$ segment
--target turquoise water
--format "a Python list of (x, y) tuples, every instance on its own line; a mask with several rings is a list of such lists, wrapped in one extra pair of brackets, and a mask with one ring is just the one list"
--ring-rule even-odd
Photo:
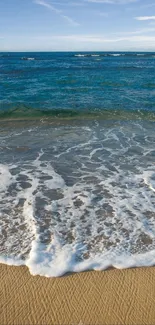
[(116, 110), (149, 111), (154, 112), (155, 108), (155, 53), (0, 53), (0, 112), (17, 109), (23, 111), (28, 110), (28, 115), (35, 114), (35, 111), (30, 112), (31, 108), (41, 111), (47, 111), (51, 113), (57, 111), (71, 110), (77, 113), (93, 112), (107, 110)]
[(78, 272), (90, 269), (103, 270), (109, 267), (123, 268), (155, 265), (155, 53), (1, 53), (0, 60), (0, 262), (15, 265), (27, 265), (31, 273), (49, 277), (60, 276), (68, 272)]

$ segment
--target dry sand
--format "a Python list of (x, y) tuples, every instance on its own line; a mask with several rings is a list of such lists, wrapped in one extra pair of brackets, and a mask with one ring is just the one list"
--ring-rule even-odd
[(114, 325), (116, 324), (155, 325), (155, 267), (123, 270), (112, 270), (101, 272), (88, 272), (66, 276), (61, 278), (46, 278), (37, 276), (33, 278), (26, 267), (11, 267), (4, 265), (0, 265), (0, 325), (31, 325), (35, 324), (40, 325), (57, 324), (66, 325), (83, 325), (107, 324)]

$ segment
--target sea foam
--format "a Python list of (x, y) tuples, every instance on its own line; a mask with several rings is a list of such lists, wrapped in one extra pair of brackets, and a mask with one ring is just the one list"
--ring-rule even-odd
[(149, 122), (144, 123), (138, 122), (118, 123), (101, 121), (87, 122), (85, 126), (73, 124), (43, 125), (16, 130), (17, 129), (8, 130), (6, 136), (2, 133), (1, 140), (3, 147), (2, 163), (0, 167), (0, 191), (1, 197), (0, 206), (1, 216), (0, 220), (1, 250), (0, 262), (12, 265), (26, 265), (32, 274), (50, 277), (61, 276), (68, 272), (80, 272), (86, 270), (103, 270), (109, 267), (123, 268), (140, 266), (155, 265), (155, 223), (154, 219), (155, 205), (154, 126)]

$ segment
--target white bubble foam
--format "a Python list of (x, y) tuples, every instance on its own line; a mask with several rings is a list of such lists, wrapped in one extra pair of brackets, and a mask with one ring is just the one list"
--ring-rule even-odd
[(9, 167), (6, 165), (0, 164), (0, 191), (2, 194), (3, 195), (11, 183), (12, 183), (13, 179), (13, 178), (9, 170)]
[(151, 265), (155, 265), (155, 193), (154, 134), (151, 130), (150, 125), (146, 126), (134, 123), (127, 125), (112, 125), (108, 127), (99, 122), (90, 127), (76, 126), (63, 128), (35, 129), (33, 138), (28, 131), (18, 138), (17, 133), (9, 139), (5, 138), (4, 145), (9, 142), (11, 160), (13, 148), (20, 147), (19, 142), (23, 143), (29, 139), (29, 147), (36, 148), (33, 150), (16, 152), (16, 164), (6, 163), (0, 164), (0, 189), (2, 198), (0, 204), (1, 213), (0, 230), (2, 237), (2, 254), (0, 258), (0, 262), (12, 265), (27, 265), (32, 275), (39, 274), (45, 276), (60, 276), (68, 272), (80, 272), (88, 269), (101, 270), (111, 266), (122, 268)]

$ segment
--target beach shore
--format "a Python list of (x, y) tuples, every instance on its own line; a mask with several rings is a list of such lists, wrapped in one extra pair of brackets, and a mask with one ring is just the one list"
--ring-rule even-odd
[(116, 325), (132, 325), (130, 324), (140, 325), (144, 324), (149, 325), (155, 325), (155, 267), (121, 270), (114, 269), (102, 272), (87, 272), (69, 275), (59, 278), (48, 278), (37, 276), (34, 277), (30, 275), (29, 270), (25, 267), (14, 267), (1, 264), (0, 267), (0, 325), (58, 325), (96, 325)]

